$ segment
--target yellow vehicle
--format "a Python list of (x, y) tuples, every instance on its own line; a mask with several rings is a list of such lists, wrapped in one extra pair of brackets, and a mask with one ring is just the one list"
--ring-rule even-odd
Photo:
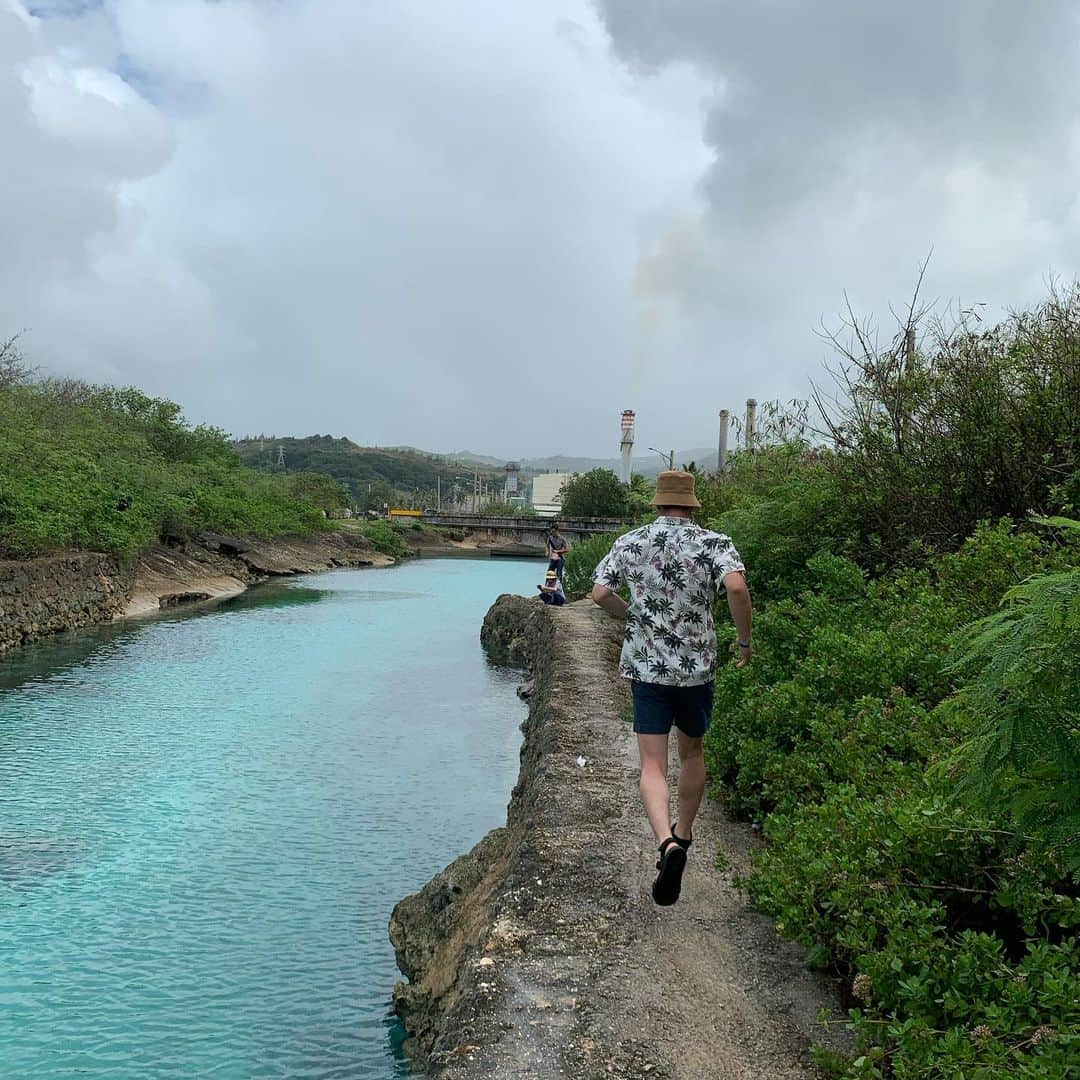
[(422, 516), (423, 511), (418, 509), (390, 508), (388, 511), (388, 516), (390, 519), (397, 518), (418, 518)]

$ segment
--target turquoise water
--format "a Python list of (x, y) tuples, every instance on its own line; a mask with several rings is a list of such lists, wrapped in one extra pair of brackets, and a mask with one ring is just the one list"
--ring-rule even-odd
[(0, 659), (0, 1075), (18, 1077), (388, 1077), (405, 1075), (387, 1005), (397, 972), (385, 929), (392, 905), (501, 822), (516, 773), (523, 708), (513, 694), (518, 674), (488, 665), (477, 643), (482, 616), (499, 591), (534, 593), (542, 562), (427, 560), (388, 570), (338, 571), (254, 590), (213, 610), (70, 636)]

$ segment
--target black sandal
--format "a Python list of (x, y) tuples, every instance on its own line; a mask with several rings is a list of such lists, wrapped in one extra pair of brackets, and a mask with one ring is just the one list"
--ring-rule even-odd
[(692, 838), (688, 839), (684, 839), (678, 836), (675, 831), (676, 822), (671, 824), (671, 836), (674, 840), (684, 851), (688, 851), (693, 842)]
[(663, 841), (659, 847), (660, 857), (656, 865), (659, 872), (652, 886), (652, 897), (658, 906), (670, 906), (678, 900), (681, 889), (681, 882), (687, 859), (687, 853), (682, 841), (672, 835)]

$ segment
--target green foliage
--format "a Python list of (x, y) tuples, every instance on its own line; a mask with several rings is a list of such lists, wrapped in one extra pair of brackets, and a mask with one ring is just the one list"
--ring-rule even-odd
[(0, 554), (21, 559), (66, 548), (105, 550), (126, 558), (163, 536), (183, 537), (200, 529), (267, 536), (310, 533), (324, 522), (319, 508), (300, 493), (289, 491), (283, 479), (258, 474), (243, 468), (223, 434), (212, 428), (187, 426), (176, 404), (149, 397), (137, 390), (90, 386), (76, 381), (50, 381), (0, 388)]
[[(824, 549), (809, 558), (804, 569), (777, 567), (777, 582), (756, 617), (757, 654), (749, 669), (722, 668), (717, 681), (716, 712), (705, 744), (710, 770), (731, 809), (763, 822), (767, 845), (747, 883), (751, 899), (810, 950), (812, 959), (846, 977), (854, 1000), (850, 1018), (862, 1049), (843, 1075), (864, 1077), (975, 1076), (1062, 1076), (1078, 1044), (1080, 982), (1075, 933), (1080, 924), (1080, 904), (1055, 853), (1021, 835), (1007, 807), (987, 798), (973, 805), (957, 798), (957, 785), (938, 764), (963, 747), (968, 754), (981, 717), (966, 691), (958, 694), (955, 649), (972, 617), (992, 613), (1001, 595), (1013, 589), (1023, 612), (1032, 573), (1059, 580), (1073, 554), (1005, 522), (980, 526), (959, 551), (874, 579), (851, 560)], [(1057, 671), (1063, 691), (1077, 682), (1065, 678), (1076, 649)], [(764, 513), (782, 533), (784, 519), (767, 507)], [(805, 529), (805, 516), (795, 512), (788, 528)], [(754, 547), (733, 529), (740, 550)], [(1049, 741), (1042, 753), (1060, 763)]]
[(1008, 854), (1012, 839), (991, 816), (973, 816), (912, 766), (883, 786), (835, 785), (824, 800), (770, 818), (765, 829), (770, 841), (748, 886), (756, 906), (777, 917), (779, 930), (806, 945), (817, 962), (847, 975), (853, 999), (849, 1017), (860, 1044), (858, 1056), (843, 1074), (854, 1077), (1064, 1077), (1080, 1043), (1080, 953), (1075, 935), (1080, 925), (1080, 903), (1061, 889), (1059, 869), (1051, 863)]
[(487, 516), (536, 518), (537, 514), (534, 508), (525, 504), (501, 502), (492, 502), (481, 505), (481, 513)]
[(626, 516), (628, 511), (627, 489), (611, 469), (597, 468), (571, 479), (563, 489), (562, 512), (566, 517), (577, 518), (599, 517), (604, 518), (621, 518)]
[(1075, 464), (1080, 458), (1080, 286), (1053, 293), (1045, 303), (985, 330), (967, 316), (954, 325), (935, 322), (918, 352), (908, 355), (906, 333), (916, 334), (918, 315), (913, 315), (887, 349), (878, 349), (872, 332), (850, 320), (851, 343), (837, 345), (844, 360), (838, 401), (824, 410), (839, 460), (843, 501), (858, 529), (861, 561), (886, 566), (919, 558), (918, 545), (946, 550), (955, 548), (981, 519), (1008, 516), (1019, 520), (1032, 511), (1062, 511), (1080, 494)]
[(853, 546), (854, 529), (839, 490), (835, 456), (808, 449), (799, 443), (775, 445), (755, 454), (740, 454), (733, 459), (730, 476), (724, 480), (698, 478), (697, 487), (702, 508), (695, 517), (732, 537), (750, 573), (756, 595), (773, 597), (791, 595), (815, 583), (807, 561), (818, 552), (847, 553)]
[(593, 574), (596, 567), (608, 553), (616, 538), (628, 530), (624, 530), (592, 537), (574, 544), (565, 558), (564, 569), (564, 586), (568, 599), (579, 599), (587, 595), (591, 591), (593, 584)]
[(309, 503), (328, 513), (348, 506), (348, 492), (342, 484), (328, 475), (312, 472), (289, 473), (285, 479), (286, 490), (299, 501)]
[[(454, 498), (455, 484), (459, 498), (471, 493), (473, 468), (408, 448), (361, 447), (348, 439), (323, 434), (303, 438), (264, 436), (241, 439), (235, 443), (235, 449), (245, 463), (261, 471), (279, 475), (283, 470), (277, 463), (279, 447), (284, 454), (285, 470), (314, 472), (333, 477), (346, 488), (352, 505), (361, 509), (381, 509), (384, 504), (397, 505), (435, 506), (440, 488), (444, 504)], [(486, 483), (501, 486), (503, 473), (489, 468), (479, 468), (480, 476)], [(468, 473), (468, 479), (456, 479)]]
[(404, 530), (381, 519), (357, 523), (354, 528), (371, 541), (377, 551), (395, 558), (401, 558), (409, 554), (409, 549), (404, 538)]
[[(972, 792), (984, 807), (1008, 806), (1018, 829), (1045, 838), (1053, 850), (1063, 851), (1068, 869), (1080, 873), (1080, 568), (1036, 575), (1005, 593), (1003, 609), (971, 625), (961, 643), (965, 651), (955, 667), (973, 675), (973, 681), (962, 690), (958, 704), (971, 719), (974, 734), (953, 758), (953, 767), (964, 779), (964, 789)], [(1077, 532), (1080, 523), (1055, 518), (1051, 523)]]
[(633, 474), (629, 485), (626, 490), (627, 502), (627, 512), (634, 520), (639, 520), (655, 512), (652, 502), (655, 485), (639, 474)]

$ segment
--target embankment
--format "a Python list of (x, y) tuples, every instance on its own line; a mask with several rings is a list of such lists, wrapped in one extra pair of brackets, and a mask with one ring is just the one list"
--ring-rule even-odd
[[(715, 804), (706, 807), (698, 823), (682, 899), (673, 909), (657, 909), (649, 894), (656, 849), (638, 802), (636, 749), (623, 715), (627, 690), (614, 674), (620, 627), (587, 601), (554, 610), (522, 598), (503, 596), (487, 615), (482, 637), (495, 660), (529, 667), (535, 679), (521, 753), (521, 767), (504, 828), (497, 830), (395, 908), (389, 930), (406, 983), (395, 990), (395, 1007), (411, 1036), (409, 1047), (431, 1076), (443, 1078), (550, 1077), (790, 1078), (814, 1076), (808, 1057), (810, 1043), (826, 1038), (815, 1021), (821, 1008), (836, 1006), (832, 985), (806, 969), (800, 950), (779, 940), (768, 921), (749, 910), (732, 877), (745, 870), (756, 839), (750, 829), (726, 820)], [(716, 870), (718, 852), (728, 869)]]
[(98, 553), (69, 553), (26, 561), (0, 561), (0, 651), (52, 634), (124, 617), (147, 614), (170, 607), (232, 595), (271, 577), (318, 571), (337, 566), (387, 566), (395, 560), (378, 553), (364, 537), (339, 531), (311, 537), (273, 540), (249, 540), (206, 533), (183, 545), (154, 547), (143, 553), (134, 565), (124, 566), (111, 556)]

